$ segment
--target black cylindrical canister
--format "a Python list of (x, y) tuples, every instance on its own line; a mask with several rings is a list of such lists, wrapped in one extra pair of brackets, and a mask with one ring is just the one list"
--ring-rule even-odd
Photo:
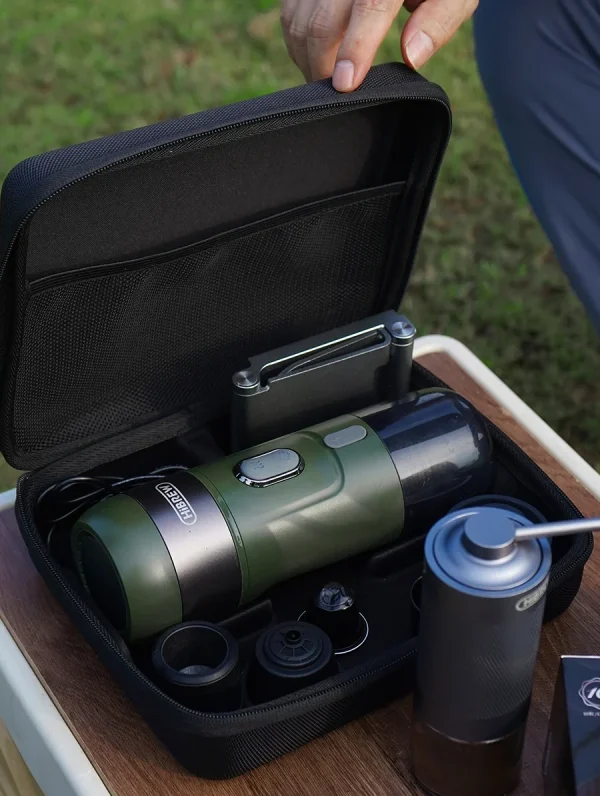
[(475, 507), (453, 512), (434, 525), (426, 539), (424, 572), (421, 587), (421, 609), (414, 712), (411, 743), (415, 776), (428, 791), (439, 796), (505, 796), (519, 783), (523, 742), (542, 623), (546, 591), (551, 562), (551, 549), (547, 538), (516, 539), (516, 530), (534, 524), (520, 513), (492, 507)]

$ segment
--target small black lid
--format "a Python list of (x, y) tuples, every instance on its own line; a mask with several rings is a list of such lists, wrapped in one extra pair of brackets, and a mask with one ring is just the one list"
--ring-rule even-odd
[(306, 672), (312, 672), (314, 667), (320, 668), (324, 661), (328, 661), (332, 655), (331, 643), (325, 634), (318, 628), (307, 623), (297, 622), (288, 622), (274, 627), (265, 634), (261, 643), (257, 647), (257, 655), (263, 668), (278, 672), (278, 676), (304, 676)]
[(336, 651), (347, 649), (356, 644), (363, 634), (362, 620), (354, 594), (352, 590), (339, 583), (333, 582), (326, 584), (310, 598), (306, 611), (306, 621), (315, 625), (322, 629), (330, 638)]
[(130, 447), (159, 441), (227, 412), (232, 373), (245, 366), (248, 357), (389, 309), (397, 309), (408, 280), (425, 215), (449, 135), (451, 116), (445, 92), (402, 65), (388, 64), (373, 68), (361, 88), (351, 95), (336, 93), (327, 80), (63, 149), (26, 160), (12, 171), (3, 185), (0, 222), (3, 378), (1, 449), (9, 463), (20, 469), (33, 469), (91, 445), (118, 437), (114, 457), (126, 431)]

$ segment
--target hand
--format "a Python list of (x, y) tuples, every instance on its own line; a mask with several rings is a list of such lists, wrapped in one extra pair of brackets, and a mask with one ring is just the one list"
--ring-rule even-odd
[(401, 34), (401, 48), (404, 61), (415, 70), (421, 68), (431, 56), (447, 42), (476, 9), (479, 0), (282, 0), (281, 18), (284, 37), (289, 54), (308, 82), (333, 76), (333, 86), (339, 91), (352, 91), (360, 85), (373, 62), (378, 49), (403, 5), (412, 12)]

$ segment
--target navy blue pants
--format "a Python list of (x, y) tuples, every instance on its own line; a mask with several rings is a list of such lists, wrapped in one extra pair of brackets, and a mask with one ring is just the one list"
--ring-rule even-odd
[(481, 77), (510, 157), (527, 196), (572, 286), (596, 327), (600, 332), (600, 0), (481, 0), (474, 21), (477, 58)]

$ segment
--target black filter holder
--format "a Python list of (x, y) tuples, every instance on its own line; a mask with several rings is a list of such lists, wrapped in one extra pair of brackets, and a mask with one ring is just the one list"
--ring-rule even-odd
[(250, 701), (255, 704), (270, 701), (295, 692), (334, 675), (337, 671), (332, 642), (328, 636), (319, 628), (306, 622), (295, 621), (279, 624), (269, 628), (260, 636), (256, 644), (255, 657), (248, 674), (247, 690)]
[[(443, 90), (399, 63), (375, 66), (355, 93), (339, 94), (327, 80), (103, 138), (28, 159), (13, 169), (2, 187), (0, 222), (0, 448), (7, 462), (23, 472), (17, 487), (16, 515), (28, 552), (48, 587), (145, 721), (184, 767), (205, 778), (230, 778), (278, 757), (410, 691), (416, 645), (409, 593), (421, 570), (424, 527), (411, 527), (416, 538), (283, 584), (221, 623), (238, 645), (243, 706), (237, 711), (222, 703), (209, 713), (187, 704), (187, 691), (176, 698), (152, 665), (148, 649), (127, 648), (91, 602), (73, 575), (65, 548), (59, 561), (45, 544), (45, 528), (34, 507), (46, 487), (66, 478), (94, 472), (126, 477), (166, 465), (189, 466), (230, 452), (232, 374), (248, 368), (250, 356), (291, 346), (299, 355), (285, 375), (299, 385), (316, 364), (303, 356), (310, 338), (399, 310), (451, 129), (450, 103)], [(258, 637), (274, 624), (298, 620), (313, 594), (333, 580), (352, 590), (369, 627), (368, 637), (354, 652), (334, 656), (337, 672), (270, 702), (250, 705), (246, 684)], [(551, 520), (582, 516), (569, 498), (515, 445), (489, 423), (501, 479), (491, 489), (530, 502)], [(566, 610), (577, 592), (593, 542), (587, 537), (566, 538), (556, 545), (546, 605), (546, 621)], [(360, 341), (368, 391), (378, 354), (367, 333)], [(413, 363), (410, 389), (442, 386), (432, 375)], [(241, 428), (256, 428), (249, 399)]]
[(184, 705), (208, 712), (216, 710), (221, 712), (240, 708), (242, 703), (241, 672), (238, 644), (228, 630), (208, 622), (194, 621), (181, 624), (167, 630), (157, 639), (152, 652), (152, 663), (160, 685), (168, 694)]

